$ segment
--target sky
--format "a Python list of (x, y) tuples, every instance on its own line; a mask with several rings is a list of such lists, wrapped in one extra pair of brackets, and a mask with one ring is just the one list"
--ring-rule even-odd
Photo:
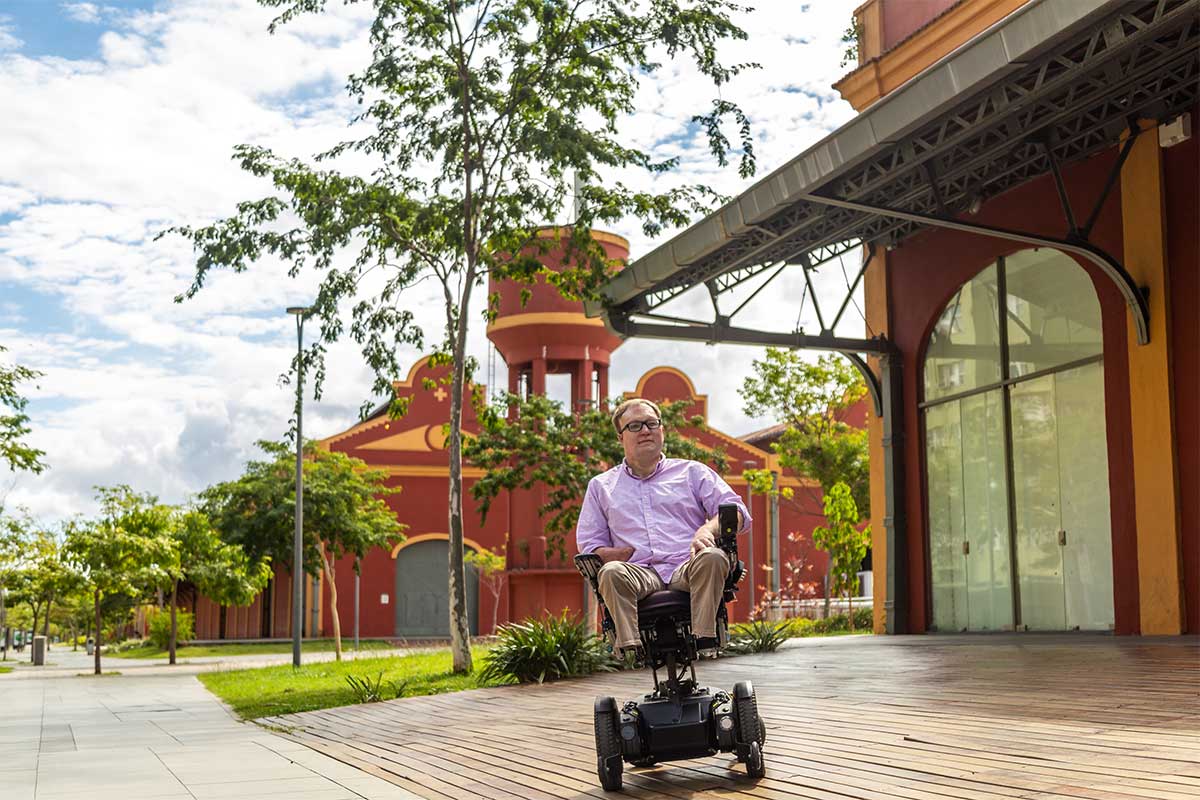
[[(288, 431), (294, 389), (281, 381), (296, 347), (295, 323), (284, 308), (308, 302), (318, 282), (315, 273), (288, 278), (284, 264), (265, 260), (243, 274), (216, 272), (196, 299), (174, 303), (194, 275), (194, 256), (184, 240), (157, 234), (174, 224), (202, 225), (230, 214), (237, 202), (267, 195), (269, 187), (238, 169), (230, 155), (238, 143), (264, 144), (284, 156), (305, 158), (355, 134), (345, 79), (367, 63), (368, 4), (329, 2), (327, 14), (305, 17), (268, 35), (271, 12), (250, 0), (122, 0), (110, 3), (0, 0), (0, 345), (8, 349), (1, 358), (42, 372), (36, 383), (23, 385), (33, 430), (26, 442), (44, 451), (48, 470), (40, 475), (0, 473), (0, 500), (49, 522), (95, 511), (94, 486), (123, 483), (178, 504), (214, 482), (237, 477), (260, 439), (281, 439)], [(761, 63), (722, 89), (749, 113), (761, 178), (848, 120), (855, 113), (830, 86), (843, 74), (841, 37), (858, 0), (763, 0), (738, 20), (751, 38), (722, 48), (726, 61)], [(622, 137), (659, 157), (679, 156), (681, 168), (666, 176), (618, 176), (649, 189), (700, 181), (733, 196), (754, 183), (715, 163), (701, 134), (688, 127), (689, 116), (708, 109), (713, 87), (686, 64), (668, 62), (643, 81), (634, 112), (619, 125)], [(746, 347), (629, 340), (613, 355), (610, 392), (631, 390), (645, 370), (662, 363), (682, 369), (709, 398), (710, 425), (736, 436), (775, 422), (745, 415), (737, 392), (759, 351)], [(305, 437), (324, 438), (354, 425), (373, 379), (354, 343), (342, 342), (329, 349), (327, 378), (320, 401), (306, 393)], [(785, 274), (745, 310), (741, 324), (817, 330), (811, 307), (800, 308), (801, 277)], [(411, 309), (436, 341), (441, 303), (429, 283), (412, 293)], [(608, 228), (630, 240), (635, 260), (678, 231), (648, 241), (634, 219)], [(482, 323), (473, 323), (468, 350), (486, 364), (488, 345)], [(858, 268), (856, 254), (827, 272), (833, 290)], [(706, 294), (677, 299), (667, 311), (704, 311)], [(838, 333), (861, 335), (862, 316), (853, 308)], [(422, 353), (400, 352), (405, 369)], [(505, 366), (499, 360), (496, 384), (504, 384)]]

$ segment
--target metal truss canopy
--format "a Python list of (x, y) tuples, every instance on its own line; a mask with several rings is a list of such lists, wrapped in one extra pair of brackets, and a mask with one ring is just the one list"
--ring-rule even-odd
[[(1123, 133), (1136, 130), (1137, 119), (1167, 120), (1192, 109), (1200, 95), (1200, 0), (1125, 2), (1121, 0), (1034, 0), (881, 101), (710, 216), (627, 267), (603, 288), (603, 303), (588, 303), (588, 314), (602, 316), (618, 334), (822, 348), (857, 354), (878, 352), (879, 339), (840, 340), (829, 333), (837, 325), (821, 318), (822, 337), (751, 331), (729, 324), (747, 301), (723, 316), (718, 300), (724, 293), (767, 271), (799, 267), (807, 272), (863, 243), (891, 247), (926, 227), (945, 227), (1065, 250), (1093, 262), (1112, 280), (1128, 303), (1140, 343), (1148, 341), (1147, 300), (1119, 261), (1087, 240), (1104, 198), (1080, 225), (1061, 186), (1060, 166), (1119, 145)], [(987, 199), (1044, 174), (1054, 174), (1063, 204), (1063, 235), (1055, 237), (974, 224), (966, 213)], [(703, 284), (713, 299), (716, 322), (661, 317), (657, 309), (683, 292)], [(657, 317), (682, 324), (650, 327), (636, 319)], [(1114, 184), (1127, 147), (1112, 174), (1106, 194)]]

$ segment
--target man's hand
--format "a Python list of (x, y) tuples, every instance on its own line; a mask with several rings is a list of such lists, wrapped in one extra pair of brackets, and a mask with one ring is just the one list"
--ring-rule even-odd
[(600, 547), (595, 550), (594, 554), (600, 557), (603, 563), (608, 563), (616, 561), (623, 562), (627, 561), (634, 555), (634, 547)]
[(694, 536), (691, 545), (691, 553), (695, 554), (706, 548), (715, 547), (715, 540), (712, 526), (708, 523), (698, 528)]

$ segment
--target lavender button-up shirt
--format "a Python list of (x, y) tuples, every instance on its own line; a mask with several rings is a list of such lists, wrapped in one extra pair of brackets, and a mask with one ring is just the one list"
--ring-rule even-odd
[(706, 465), (692, 460), (661, 458), (655, 472), (645, 479), (636, 477), (624, 462), (595, 477), (589, 482), (576, 529), (578, 552), (590, 553), (601, 547), (631, 547), (635, 550), (629, 561), (655, 570), (665, 583), (669, 582), (676, 568), (688, 560), (692, 538), (698, 528), (715, 515), (722, 504), (736, 504), (743, 515), (743, 530), (753, 522), (745, 504), (720, 476)]

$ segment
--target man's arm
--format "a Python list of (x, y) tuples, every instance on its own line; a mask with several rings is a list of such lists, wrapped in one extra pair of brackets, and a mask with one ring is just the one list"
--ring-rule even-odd
[(599, 556), (604, 563), (612, 561), (628, 561), (635, 551), (632, 547), (614, 547), (607, 519), (598, 488), (593, 480), (589, 482), (576, 527), (577, 548), (580, 553), (591, 553)]
[[(693, 538), (691, 548), (693, 554), (703, 549), (716, 546), (715, 538), (719, 531), (719, 513), (707, 520), (696, 532)], [(739, 507), (738, 514), (738, 527), (739, 533), (745, 526), (745, 519)]]
[(718, 510), (721, 505), (732, 504), (738, 506), (738, 532), (744, 531), (752, 521), (749, 511), (742, 500), (717, 473), (707, 466), (696, 461), (691, 479), (693, 492), (708, 518), (697, 530), (692, 541), (691, 551), (694, 553), (707, 547), (714, 547), (716, 536), (719, 530)]

